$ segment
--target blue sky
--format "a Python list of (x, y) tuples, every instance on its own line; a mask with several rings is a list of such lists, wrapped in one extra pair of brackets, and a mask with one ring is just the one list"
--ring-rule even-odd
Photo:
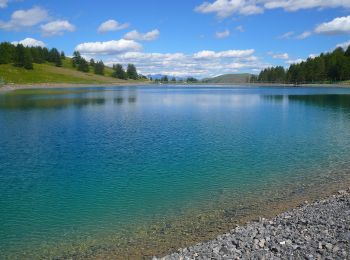
[(274, 65), (286, 66), (319, 53), (332, 50), (338, 45), (346, 46), (350, 39), (350, 0), (210, 0), (206, 2), (202, 0), (166, 1), (157, 0), (139, 1), (134, 0), (122, 1), (64, 1), (0, 0), (0, 41), (21, 42), (28, 45), (44, 45), (50, 48), (55, 46), (70, 56), (74, 50), (78, 50), (87, 58), (101, 59), (108, 65), (115, 63), (135, 63), (139, 71), (144, 74), (159, 73), (180, 76), (192, 75), (200, 78), (226, 73), (250, 72), (257, 73), (263, 68)]

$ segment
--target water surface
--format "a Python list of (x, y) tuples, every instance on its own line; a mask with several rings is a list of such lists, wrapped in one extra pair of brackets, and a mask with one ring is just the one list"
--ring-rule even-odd
[(87, 88), (22, 90), (0, 94), (0, 253), (4, 258), (35, 259), (42, 257), (79, 257), (84, 258), (102, 256), (137, 257), (163, 253), (183, 245), (209, 238), (230, 228), (237, 220), (257, 214), (262, 214), (298, 198), (306, 198), (349, 183), (350, 155), (350, 89), (339, 88), (171, 87)]

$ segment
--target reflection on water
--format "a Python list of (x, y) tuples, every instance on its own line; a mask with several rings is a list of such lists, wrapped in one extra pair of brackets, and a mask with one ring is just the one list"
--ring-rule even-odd
[(350, 93), (350, 89), (300, 88), (227, 88), (132, 87), (128, 88), (114, 88), (48, 89), (16, 91), (0, 95), (0, 255), (10, 259), (66, 258), (121, 258), (150, 256), (213, 237), (229, 229), (236, 223), (262, 214), (273, 213), (306, 199), (349, 183), (350, 157), (348, 150), (350, 146)]
[(291, 101), (295, 101), (302, 102), (308, 105), (312, 105), (322, 107), (342, 108), (349, 109), (350, 107), (350, 94), (344, 95), (338, 95), (332, 94), (330, 95), (289, 95), (288, 98)]
[(289, 102), (302, 102), (305, 104), (309, 105), (313, 105), (321, 107), (348, 108), (350, 107), (350, 94), (325, 94), (319, 95), (321, 94), (305, 95), (302, 94), (298, 95), (291, 94), (289, 95), (262, 95), (261, 98), (265, 100), (278, 103)]
[(24, 110), (29, 109), (48, 109), (52, 108), (57, 109), (61, 109), (69, 107), (73, 107), (80, 108), (86, 106), (104, 105), (105, 103), (113, 100), (115, 104), (122, 104), (126, 101), (129, 103), (136, 103), (136, 97), (134, 92), (125, 96), (118, 96), (113, 99), (114, 92), (107, 92), (100, 90), (94, 90), (84, 89), (80, 90), (74, 89), (39, 89), (37, 90), (23, 90), (11, 92), (1, 95), (0, 96), (0, 109), (20, 109)]

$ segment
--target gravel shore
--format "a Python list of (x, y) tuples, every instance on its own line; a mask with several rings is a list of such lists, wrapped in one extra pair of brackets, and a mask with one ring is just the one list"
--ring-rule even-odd
[(260, 219), (258, 222), (250, 223), (244, 226), (239, 226), (227, 233), (219, 236), (214, 240), (194, 245), (187, 248), (181, 249), (170, 255), (160, 258), (153, 258), (166, 260), (179, 259), (350, 259), (350, 188), (347, 190), (340, 190), (337, 194), (325, 199), (319, 200), (311, 204), (307, 202), (295, 209), (281, 214), (272, 219)]

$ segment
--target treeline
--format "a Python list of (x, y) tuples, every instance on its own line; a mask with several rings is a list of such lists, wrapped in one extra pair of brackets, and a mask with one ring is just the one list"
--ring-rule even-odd
[(340, 47), (336, 48), (333, 52), (326, 53), (322, 53), (318, 56), (313, 58), (308, 58), (307, 60), (297, 64), (292, 64), (287, 70), (280, 66), (263, 69), (258, 76), (252, 76), (250, 82), (277, 83), (288, 83), (292, 84), (313, 83), (327, 83), (350, 80), (350, 46), (345, 50)]
[[(102, 60), (101, 60), (97, 62), (93, 59), (90, 59), (90, 61), (88, 61), (82, 57), (80, 53), (76, 50), (73, 54), (72, 61), (72, 66), (78, 70), (84, 72), (88, 72), (90, 71), (90, 67), (92, 68), (95, 74), (104, 75), (105, 73), (105, 66)], [(116, 78), (125, 80), (130, 79), (136, 80), (139, 79), (147, 79), (146, 77), (142, 75), (137, 73), (137, 70), (134, 64), (128, 64), (126, 70), (124, 70), (123, 66), (120, 64), (113, 64), (113, 68), (112, 66), (113, 71), (111, 76)]]
[[(160, 79), (156, 79), (155, 78), (154, 83), (163, 83), (165, 84), (170, 82), (171, 83), (197, 83), (198, 81), (199, 80), (193, 77), (189, 77), (185, 79), (177, 79), (174, 77), (173, 76), (170, 80), (168, 76), (164, 75)], [(154, 78), (150, 77), (150, 80), (153, 81), (153, 79)]]
[(136, 80), (139, 79), (146, 79), (146, 77), (142, 75), (137, 73), (137, 70), (134, 64), (128, 64), (126, 70), (124, 70), (123, 66), (120, 64), (113, 64), (113, 70), (112, 77), (114, 77), (120, 79), (125, 79), (123, 80), (130, 79)]
[[(17, 67), (22, 67), (28, 70), (33, 70), (33, 63), (41, 64), (49, 62), (58, 67), (63, 67), (63, 61), (66, 57), (63, 51), (59, 52), (55, 47), (50, 49), (38, 46), (34, 47), (25, 46), (21, 44), (13, 44), (9, 42), (0, 42), (0, 64), (12, 64)], [(105, 66), (102, 60), (98, 61), (91, 59), (88, 62), (78, 51), (74, 51), (71, 61), (71, 65), (79, 71), (86, 72), (93, 72), (99, 75), (105, 75)], [(113, 66), (113, 70), (112, 77), (123, 79), (131, 79), (135, 80), (140, 79), (147, 79), (144, 75), (138, 74), (135, 65), (129, 63), (125, 72), (121, 64), (117, 64)]]
[(29, 70), (33, 69), (33, 63), (37, 63), (39, 64), (47, 62), (53, 62), (56, 66), (61, 67), (62, 65), (62, 59), (65, 59), (65, 55), (64, 52), (60, 52), (55, 48), (49, 49), (45, 47), (27, 47), (21, 44), (12, 44), (8, 42), (2, 42), (0, 45), (0, 64), (12, 64), (17, 67), (22, 67)]
[(105, 73), (105, 66), (102, 60), (97, 62), (96, 63), (94, 59), (90, 59), (90, 61), (88, 61), (84, 58), (81, 55), (78, 51), (74, 51), (73, 54), (73, 56), (71, 61), (73, 68), (75, 68), (79, 71), (85, 72), (89, 72), (91, 67), (94, 73), (100, 75), (104, 75)]

